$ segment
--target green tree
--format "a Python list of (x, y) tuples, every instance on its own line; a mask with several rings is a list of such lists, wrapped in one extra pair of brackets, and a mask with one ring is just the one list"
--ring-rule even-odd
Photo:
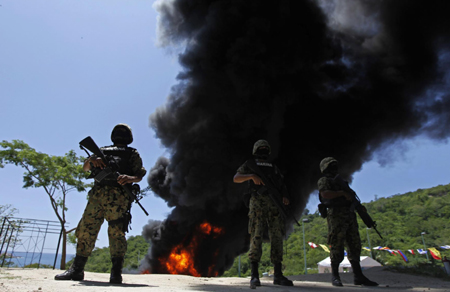
[(0, 145), (4, 150), (0, 150), (0, 168), (3, 168), (5, 164), (13, 164), (21, 167), (25, 169), (23, 177), (24, 184), (23, 188), (35, 187), (36, 188), (43, 188), (49, 199), (52, 207), (61, 225), (63, 233), (63, 238), (61, 264), (61, 269), (65, 269), (67, 235), (71, 230), (67, 231), (65, 227), (67, 206), (66, 205), (66, 197), (69, 192), (73, 190), (80, 192), (85, 191), (89, 185), (84, 182), (86, 174), (83, 170), (83, 157), (77, 157), (75, 152), (71, 150), (63, 156), (53, 156), (43, 153), (37, 151), (21, 140), (14, 140), (10, 142), (3, 140)]
[(8, 204), (6, 205), (0, 205), (0, 216), (3, 217), (10, 217), (17, 213), (18, 211), (17, 209), (12, 207), (12, 205)]
[[(0, 239), (0, 245), (3, 246), (4, 244), (9, 245), (9, 243), (15, 244), (18, 240), (14, 234), (13, 235), (13, 230), (19, 229), (18, 232), (22, 232), (19, 230), (20, 225), (17, 225), (15, 221), (10, 218), (19, 211), (17, 209), (12, 207), (12, 205), (8, 204), (6, 205), (0, 205), (0, 217), (2, 217), (0, 223), (2, 226), (2, 236)], [(3, 254), (0, 254), (0, 262), (5, 262), (7, 255), (5, 251)], [(5, 266), (11, 266), (12, 262), (6, 260)], [(14, 229), (10, 229), (12, 226)]]

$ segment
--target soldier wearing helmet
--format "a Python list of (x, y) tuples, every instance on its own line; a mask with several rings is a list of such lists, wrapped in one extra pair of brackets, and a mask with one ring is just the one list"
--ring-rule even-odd
[[(94, 248), (98, 233), (104, 220), (108, 220), (108, 232), (112, 264), (110, 283), (122, 284), (122, 269), (124, 257), (127, 249), (127, 244), (125, 236), (131, 218), (130, 209), (132, 202), (121, 186), (141, 181), (146, 172), (139, 154), (137, 150), (128, 146), (133, 140), (131, 128), (126, 124), (117, 124), (110, 135), (113, 145), (99, 148), (107, 157), (114, 159), (118, 167), (119, 176), (116, 180), (112, 175), (106, 176), (99, 184), (96, 180), (93, 187), (88, 194), (88, 202), (82, 217), (78, 225), (75, 233), (77, 240), (76, 256), (72, 265), (66, 272), (55, 276), (55, 280), (84, 280), (84, 267), (89, 256)], [(83, 167), (85, 171), (94, 171), (107, 167), (102, 159), (93, 155), (86, 159)]]
[(321, 202), (319, 206), (319, 211), (324, 205), (328, 227), (328, 237), (327, 242), (331, 247), (330, 254), (332, 273), (332, 285), (337, 286), (343, 286), (339, 276), (339, 266), (344, 258), (344, 247), (347, 246), (348, 258), (351, 264), (354, 275), (354, 285), (378, 286), (378, 284), (370, 280), (363, 275), (360, 263), (361, 244), (356, 215), (352, 207), (352, 195), (345, 190), (338, 178), (338, 161), (332, 157), (326, 157), (320, 163), (320, 170), (324, 176), (320, 178), (318, 182), (319, 198)]
[[(268, 230), (271, 247), (271, 261), (274, 265), (274, 279), (273, 283), (276, 285), (293, 286), (293, 282), (282, 275), (283, 238), (285, 233), (285, 225), (284, 220), (277, 207), (265, 190), (263, 180), (256, 174), (252, 171), (248, 165), (249, 161), (246, 161), (237, 171), (233, 179), (234, 183), (240, 183), (247, 182), (249, 186), (249, 192), (251, 195), (249, 206), (249, 223), (250, 243), (249, 258), (251, 262), (251, 278), (250, 282), (251, 288), (256, 288), (256, 286), (261, 286), (258, 268), (262, 253), (262, 245), (264, 232)], [(280, 171), (274, 164), (269, 161), (271, 150), (269, 143), (265, 140), (258, 140), (254, 145), (252, 153), (257, 166), (264, 174), (268, 178), (277, 185), (283, 195), (282, 201), (286, 206), (290, 203), (288, 194)]]
[(133, 137), (131, 129), (127, 124), (122, 123), (115, 126), (113, 130), (112, 129), (111, 138), (112, 141), (116, 146), (117, 144), (122, 145), (127, 145), (132, 143), (133, 141)]

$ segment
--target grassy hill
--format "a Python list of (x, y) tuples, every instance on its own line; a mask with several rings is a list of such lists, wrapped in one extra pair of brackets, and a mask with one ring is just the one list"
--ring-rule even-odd
[[(124, 258), (124, 264), (123, 266), (125, 271), (138, 270), (140, 262), (144, 257), (148, 253), (149, 245), (142, 236), (130, 236), (127, 240), (127, 252)], [(87, 262), (84, 270), (91, 272), (108, 273), (109, 274), (112, 266), (109, 247), (105, 247), (101, 248), (95, 248), (92, 253)], [(73, 259), (67, 263), (68, 268), (72, 263)]]

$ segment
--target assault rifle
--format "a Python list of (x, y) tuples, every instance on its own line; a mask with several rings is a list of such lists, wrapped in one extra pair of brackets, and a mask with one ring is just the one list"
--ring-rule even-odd
[(247, 162), (247, 166), (256, 174), (261, 178), (264, 183), (264, 185), (258, 190), (258, 194), (267, 193), (279, 210), (283, 216), (285, 220), (289, 218), (293, 219), (298, 226), (301, 226), (297, 220), (294, 216), (290, 211), (286, 210), (286, 208), (281, 201), (283, 196), (275, 185), (261, 170), (254, 159), (249, 159)]
[(344, 181), (338, 174), (334, 179), (335, 181), (343, 187), (346, 192), (350, 193), (352, 200), (351, 211), (353, 212), (356, 208), (356, 210), (360, 217), (368, 228), (373, 228), (377, 233), (380, 237), (382, 239), (383, 239), (381, 235), (377, 229), (376, 228), (377, 224), (373, 220), (368, 213), (366, 208), (362, 205), (360, 200), (356, 193), (349, 187), (348, 182)]
[[(102, 159), (106, 166), (105, 168), (99, 171), (94, 171), (93, 174), (95, 181), (100, 182), (107, 177), (112, 176), (116, 181), (120, 174), (117, 170), (119, 168), (116, 161), (112, 158), (105, 155), (90, 136), (89, 136), (79, 142), (81, 150), (85, 150), (89, 157), (91, 156), (87, 150), (91, 151), (93, 154)], [(140, 191), (138, 183), (131, 186), (129, 185), (121, 185), (124, 190), (132, 200), (136, 202), (147, 216), (149, 216), (148, 212), (144, 208), (139, 201), (142, 197), (138, 197)]]

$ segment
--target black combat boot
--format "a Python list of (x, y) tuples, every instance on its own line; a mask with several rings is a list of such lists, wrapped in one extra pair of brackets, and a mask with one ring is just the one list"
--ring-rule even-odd
[(59, 274), (55, 276), (55, 280), (73, 280), (80, 281), (84, 280), (84, 267), (86, 263), (88, 258), (76, 255), (74, 261), (68, 270), (61, 274)]
[(122, 271), (124, 258), (122, 257), (113, 257), (112, 259), (111, 257), (112, 265), (110, 277), (110, 283), (115, 284), (122, 284)]
[(260, 279), (259, 280), (258, 262), (251, 262), (251, 275), (250, 288), (255, 289), (257, 285), (258, 286), (261, 286)]
[(273, 284), (276, 285), (289, 286), (293, 286), (293, 282), (284, 276), (283, 277), (282, 270), (282, 266), (281, 262), (279, 263), (274, 264), (274, 279)]
[(340, 278), (339, 273), (339, 267), (340, 263), (331, 262), (332, 276), (332, 285), (335, 286), (343, 286), (343, 285)]
[(352, 260), (353, 261), (350, 261), (353, 271), (354, 275), (354, 283), (355, 285), (374, 286), (378, 286), (378, 283), (375, 282), (370, 280), (363, 275), (362, 270), (360, 264), (360, 263), (361, 262)]

